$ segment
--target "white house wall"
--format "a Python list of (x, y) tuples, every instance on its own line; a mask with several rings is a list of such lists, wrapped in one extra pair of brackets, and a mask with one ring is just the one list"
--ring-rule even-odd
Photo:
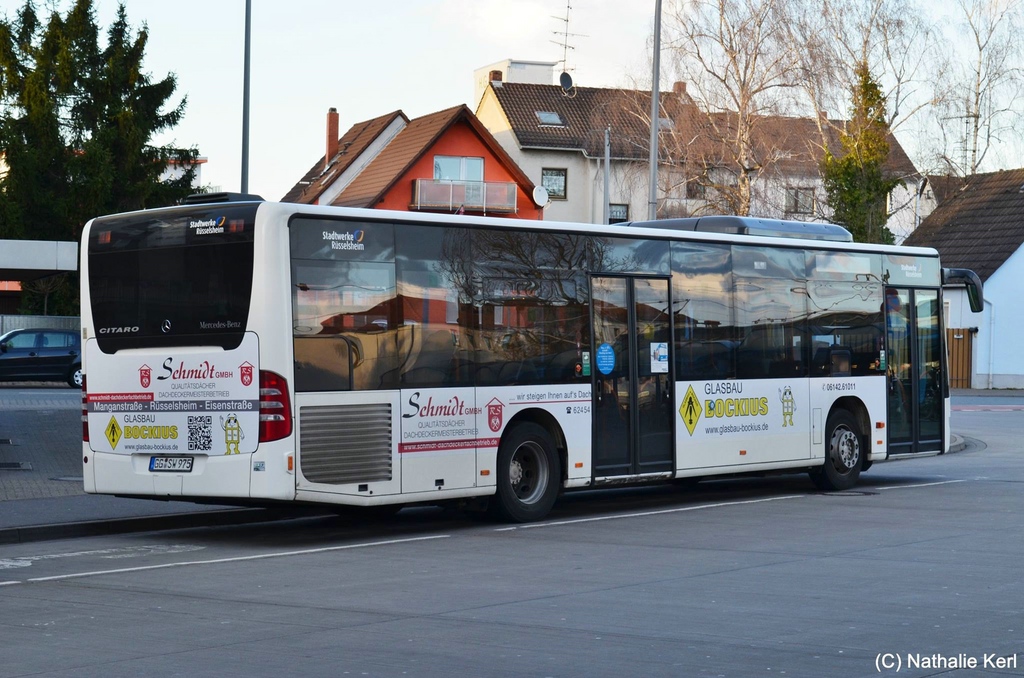
[[(1020, 247), (986, 282), (984, 288), (985, 307), (983, 314), (971, 314), (967, 305), (965, 291), (954, 290), (964, 300), (955, 304), (961, 308), (960, 327), (978, 327), (978, 333), (975, 337), (972, 384), (973, 388), (1024, 389), (1024, 352), (1020, 347), (1021, 338), (1024, 334), (1024, 315), (1020, 303), (1020, 282), (1024, 273), (1024, 252)], [(946, 297), (950, 302), (950, 326), (955, 327), (954, 303), (952, 294), (947, 291)]]
[(901, 184), (894, 189), (890, 197), (890, 209), (892, 213), (886, 225), (894, 235), (896, 244), (901, 244), (917, 226), (920, 220), (924, 218), (934, 207), (934, 202), (921, 201), (918, 197), (916, 183), (912, 182), (905, 185)]

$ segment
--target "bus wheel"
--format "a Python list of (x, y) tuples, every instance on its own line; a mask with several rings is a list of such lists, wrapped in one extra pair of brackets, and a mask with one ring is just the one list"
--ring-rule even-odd
[(498, 451), (497, 460), (496, 494), (491, 503), (492, 512), (502, 519), (518, 522), (527, 522), (542, 519), (551, 509), (557, 497), (560, 472), (554, 441), (544, 428), (536, 424), (527, 422), (516, 426), (504, 436)]
[(836, 491), (849, 489), (855, 485), (859, 478), (864, 461), (865, 451), (862, 444), (863, 437), (854, 416), (845, 410), (837, 409), (828, 418), (826, 428), (828, 447), (823, 467), (811, 471), (811, 478), (817, 487), (824, 491)]

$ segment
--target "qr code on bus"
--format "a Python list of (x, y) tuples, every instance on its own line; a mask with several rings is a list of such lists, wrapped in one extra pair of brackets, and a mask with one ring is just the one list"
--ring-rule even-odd
[(202, 416), (188, 416), (188, 451), (208, 451), (212, 449), (212, 429), (213, 417), (208, 415)]

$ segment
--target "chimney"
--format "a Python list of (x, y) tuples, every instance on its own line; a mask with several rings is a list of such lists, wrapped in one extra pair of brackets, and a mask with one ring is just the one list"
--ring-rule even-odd
[(828, 118), (827, 111), (821, 110), (822, 111), (818, 111), (818, 114), (820, 121), (824, 123), (828, 121)]
[(673, 93), (677, 95), (685, 95), (687, 86), (685, 82), (681, 81), (676, 81), (673, 85)]
[(339, 133), (338, 134), (339, 118), (337, 108), (331, 107), (328, 112), (327, 117), (326, 144), (326, 150), (324, 171), (330, 166), (332, 161), (338, 151)]
[(502, 86), (502, 72), (499, 70), (492, 70), (489, 74), (489, 81), (492, 86), (496, 88)]

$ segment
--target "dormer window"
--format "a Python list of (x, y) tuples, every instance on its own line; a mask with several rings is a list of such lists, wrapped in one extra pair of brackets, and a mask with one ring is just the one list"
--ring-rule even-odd
[(537, 111), (535, 113), (541, 126), (555, 126), (562, 127), (566, 126), (564, 121), (558, 113), (547, 111)]

